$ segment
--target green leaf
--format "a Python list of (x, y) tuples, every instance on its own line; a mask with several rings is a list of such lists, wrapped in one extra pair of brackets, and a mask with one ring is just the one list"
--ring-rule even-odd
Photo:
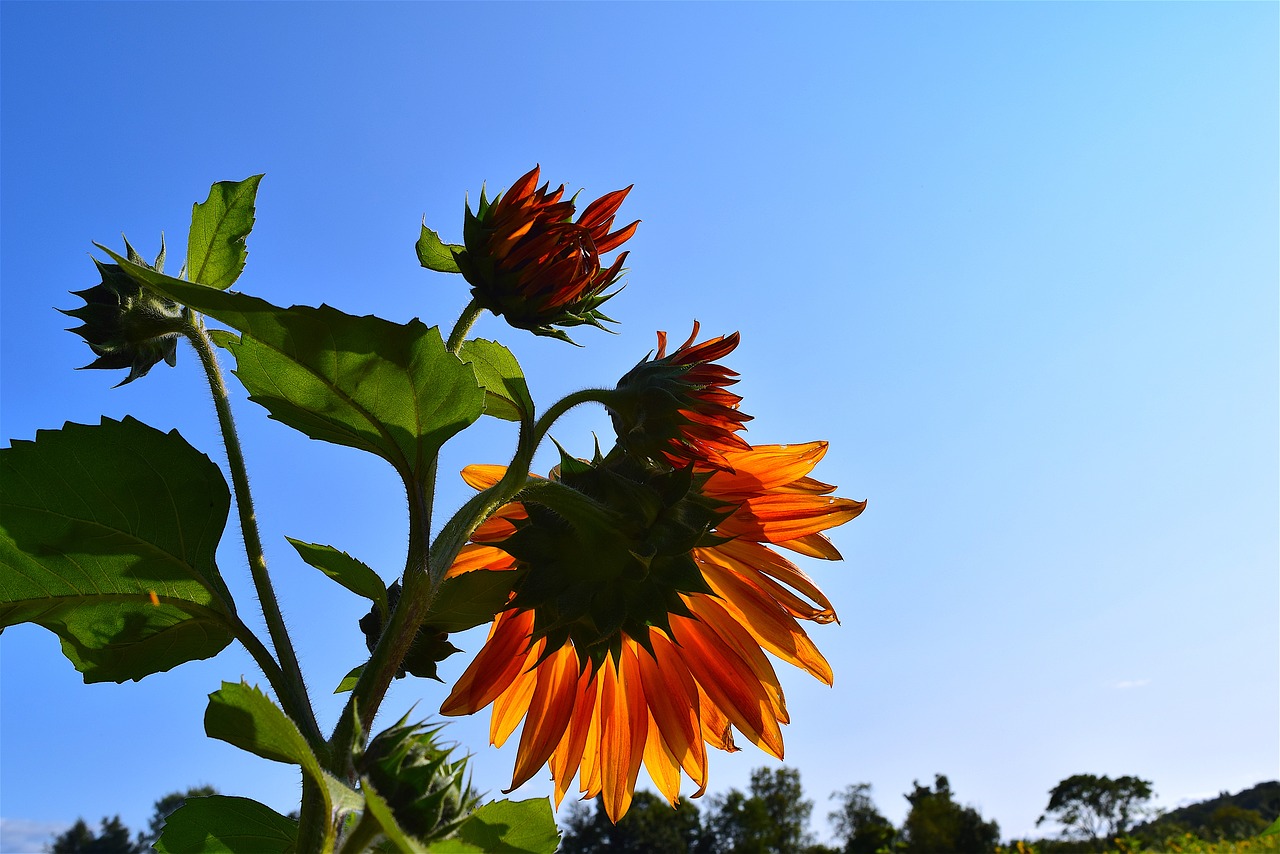
[(285, 854), (295, 851), (298, 824), (257, 801), (241, 797), (214, 795), (187, 799), (183, 805), (166, 818), (161, 836), (154, 844), (154, 849), (162, 854), (200, 854), (204, 852), (228, 852), (235, 854)]
[(244, 268), (247, 256), (245, 241), (254, 224), (256, 191), (263, 175), (259, 174), (239, 182), (220, 182), (212, 185), (207, 201), (193, 206), (192, 221), (188, 239), (186, 267), (190, 280), (223, 291), (234, 283)]
[(239, 342), (240, 338), (238, 335), (229, 331), (220, 329), (208, 329), (206, 332), (215, 345), (224, 349), (229, 349), (231, 345)]
[(124, 272), (150, 288), (241, 331), (241, 342), (229, 345), (237, 360), (236, 374), (255, 401), (267, 408), (271, 417), (317, 439), (366, 450), (391, 462), (404, 476), (422, 477), (443, 443), (477, 419), (483, 412), (484, 394), (471, 367), (446, 350), (438, 329), (415, 320), (401, 325), (372, 316), (354, 317), (327, 306), (282, 308), (244, 294), (222, 292), (174, 279), (121, 259)]
[(496, 613), (505, 607), (513, 586), (520, 577), (520, 571), (498, 571), (476, 570), (445, 579), (423, 625), (450, 633), (462, 631), (490, 622)]
[(230, 495), (219, 468), (175, 432), (163, 433), (129, 417), (120, 422), (104, 418), (100, 425), (66, 424), (63, 429), (39, 431), (34, 441), (17, 441), (0, 453), (0, 628), (25, 622), (42, 625), (61, 637), (63, 651), (88, 682), (137, 680), (188, 661), (213, 657), (232, 641), (234, 605), (215, 563), (215, 552), (228, 517)]
[(485, 414), (510, 421), (533, 420), (534, 404), (519, 364), (509, 350), (496, 342), (482, 339), (473, 339), (462, 343), (459, 354), (462, 359), (471, 363), (478, 382), (486, 393)]
[(367, 777), (361, 777), (361, 792), (364, 796), (366, 808), (371, 816), (376, 819), (383, 833), (398, 850), (410, 854), (427, 854), (428, 849), (399, 827), (394, 817), (391, 807), (374, 789)]
[(1280, 817), (1278, 817), (1269, 827), (1260, 834), (1260, 836), (1280, 835)]
[(310, 544), (286, 537), (307, 564), (319, 570), (352, 592), (371, 600), (380, 608), (384, 617), (388, 613), (387, 590), (381, 578), (367, 565), (344, 552), (340, 552), (330, 546)]
[[(267, 759), (301, 766), (304, 773), (321, 790), (327, 815), (361, 808), (360, 796), (323, 769), (321, 763), (293, 721), (259, 689), (246, 683), (223, 682), (221, 689), (210, 694), (204, 720), (206, 734)], [(332, 821), (328, 832), (332, 834)]]
[(345, 693), (353, 690), (357, 683), (360, 676), (365, 668), (365, 664), (361, 664), (349, 671), (344, 677), (333, 693), (336, 694)]
[(221, 689), (210, 694), (204, 720), (206, 734), (269, 760), (298, 765), (319, 785), (324, 786), (321, 764), (294, 722), (259, 689), (244, 682), (238, 683), (223, 682)]
[(461, 273), (453, 253), (465, 251), (462, 245), (447, 244), (442, 241), (437, 233), (426, 226), (424, 221), (421, 230), (421, 234), (416, 246), (417, 255), (422, 266), (433, 271), (449, 273)]
[(492, 802), (480, 808), (467, 819), (457, 831), (456, 840), (449, 840), (432, 846), (432, 854), (462, 854), (477, 850), (494, 854), (553, 854), (558, 846), (560, 837), (548, 798), (536, 798), (517, 802), (506, 800)]

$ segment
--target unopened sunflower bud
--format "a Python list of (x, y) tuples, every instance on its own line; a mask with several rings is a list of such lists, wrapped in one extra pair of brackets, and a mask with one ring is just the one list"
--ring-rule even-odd
[(638, 221), (611, 233), (615, 215), (631, 187), (612, 192), (589, 204), (575, 223), (572, 219), (575, 210), (574, 199), (563, 200), (564, 185), (551, 192), (547, 183), (538, 189), (539, 170), (537, 166), (491, 202), (482, 191), (477, 211), (473, 214), (468, 204), (464, 228), (464, 250), (454, 252), (457, 267), (472, 286), (472, 295), (482, 307), (505, 318), (509, 324), (541, 335), (570, 340), (558, 327), (589, 325), (603, 328), (602, 321), (612, 320), (598, 310), (613, 294), (603, 293), (620, 277), (627, 254), (623, 252), (606, 269), (599, 258), (622, 244), (634, 234)]
[[(189, 312), (176, 302), (149, 292), (131, 278), (119, 265), (103, 263), (93, 259), (103, 282), (88, 289), (72, 293), (85, 301), (85, 306), (61, 312), (82, 321), (82, 325), (68, 330), (82, 336), (97, 358), (84, 369), (129, 369), (129, 374), (119, 385), (124, 385), (147, 374), (152, 367), (163, 359), (171, 366), (175, 365), (178, 337), (189, 321)], [(126, 249), (131, 262), (162, 272), (165, 253), (163, 245), (154, 265), (146, 263), (125, 240)]]
[(751, 417), (737, 410), (742, 398), (726, 389), (737, 382), (737, 373), (714, 362), (735, 350), (740, 340), (737, 332), (694, 344), (700, 326), (695, 320), (691, 336), (670, 355), (666, 354), (666, 332), (658, 332), (659, 347), (656, 356), (642, 360), (621, 379), (607, 403), (620, 445), (631, 454), (681, 467), (691, 463), (703, 468), (724, 470), (729, 467), (723, 452), (751, 447), (737, 434)]

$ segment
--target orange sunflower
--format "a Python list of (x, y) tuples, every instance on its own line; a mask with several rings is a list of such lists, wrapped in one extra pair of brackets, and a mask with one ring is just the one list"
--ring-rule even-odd
[[(479, 527), (450, 570), (451, 575), (480, 570), (520, 572), (508, 608), (496, 617), (486, 643), (441, 706), (443, 715), (468, 715), (492, 704), (491, 743), (500, 747), (524, 719), (511, 788), (521, 785), (546, 764), (551, 772), (558, 806), (576, 774), (584, 799), (602, 794), (609, 817), (617, 822), (629, 806), (642, 763), (665, 798), (676, 805), (683, 771), (704, 792), (708, 778), (707, 746), (733, 752), (735, 732), (780, 759), (784, 753), (780, 725), (790, 722), (780, 684), (765, 650), (831, 685), (832, 671), (798, 621), (826, 623), (836, 619), (831, 603), (808, 576), (773, 547), (834, 561), (841, 555), (822, 532), (857, 517), (866, 503), (830, 496), (835, 488), (808, 476), (828, 448), (825, 442), (723, 449), (724, 467), (660, 471), (616, 453), (590, 463), (565, 459), (551, 480), (540, 480)], [(462, 475), (477, 490), (498, 482), (502, 466), (470, 466)]]
[(564, 199), (564, 185), (551, 192), (547, 183), (538, 188), (540, 168), (536, 167), (516, 181), (510, 189), (490, 202), (482, 192), (476, 213), (467, 208), (464, 226), (464, 251), (454, 252), (457, 266), (472, 287), (472, 295), (480, 305), (517, 327), (539, 334), (568, 340), (565, 334), (553, 326), (599, 325), (608, 318), (598, 310), (611, 295), (603, 292), (618, 280), (628, 253), (623, 252), (607, 267), (603, 267), (599, 257), (619, 247), (634, 234), (639, 221), (610, 232), (617, 212), (631, 187), (611, 192), (588, 205), (576, 222), (571, 221), (576, 208), (573, 199)]

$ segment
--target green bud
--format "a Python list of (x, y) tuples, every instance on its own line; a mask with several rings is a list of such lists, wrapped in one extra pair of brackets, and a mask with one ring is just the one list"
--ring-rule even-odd
[[(72, 293), (86, 301), (83, 307), (60, 312), (82, 321), (82, 325), (68, 330), (82, 336), (97, 358), (83, 369), (129, 369), (129, 374), (119, 385), (123, 385), (147, 374), (154, 365), (163, 360), (171, 366), (175, 365), (177, 340), (190, 321), (189, 310), (175, 302), (147, 291), (115, 264), (106, 264), (94, 259), (101, 278), (101, 283), (85, 290)], [(154, 264), (147, 264), (125, 239), (125, 245), (129, 261), (162, 272), (165, 254), (162, 237), (162, 247)]]

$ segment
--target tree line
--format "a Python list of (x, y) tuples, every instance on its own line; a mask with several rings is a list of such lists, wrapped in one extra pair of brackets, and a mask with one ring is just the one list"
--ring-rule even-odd
[[(637, 790), (631, 809), (617, 825), (609, 821), (602, 802), (571, 804), (563, 822), (562, 854), (950, 854), (1080, 854), (1118, 848), (1123, 851), (1164, 850), (1188, 850), (1187, 839), (1227, 842), (1255, 837), (1280, 815), (1280, 782), (1270, 782), (1160, 814), (1149, 805), (1154, 795), (1151, 782), (1130, 776), (1072, 775), (1050, 790), (1048, 803), (1037, 824), (1051, 824), (1057, 831), (1041, 840), (1014, 840), (1001, 846), (998, 822), (985, 819), (976, 808), (957, 802), (947, 777), (938, 773), (931, 786), (917, 783), (904, 795), (910, 806), (901, 826), (896, 826), (877, 809), (869, 783), (853, 784), (831, 795), (837, 807), (828, 814), (836, 845), (819, 844), (809, 828), (815, 803), (806, 797), (797, 768), (754, 769), (746, 792), (736, 789), (711, 797), (703, 811), (686, 798), (675, 808), (651, 792)], [(156, 801), (148, 827), (134, 835), (117, 817), (103, 818), (96, 832), (82, 819), (54, 840), (48, 850), (56, 854), (142, 854), (151, 850), (168, 816), (190, 798), (217, 794), (213, 787), (203, 786), (169, 794)]]
[(666, 801), (649, 792), (638, 792), (629, 812), (616, 826), (609, 821), (601, 803), (572, 805), (563, 824), (562, 854), (869, 854), (1080, 854), (1103, 851), (1188, 850), (1187, 841), (1229, 842), (1255, 837), (1280, 815), (1280, 782), (1264, 783), (1233, 796), (1223, 793), (1218, 798), (1161, 815), (1151, 805), (1154, 793), (1151, 782), (1132, 776), (1073, 775), (1053, 787), (1038, 826), (1048, 824), (1056, 830), (1042, 839), (1014, 840), (1002, 846), (998, 822), (984, 818), (977, 809), (957, 800), (946, 775), (936, 774), (932, 786), (915, 783), (904, 795), (910, 806), (901, 826), (896, 826), (876, 808), (870, 783), (853, 784), (831, 795), (837, 807), (828, 814), (836, 845), (819, 844), (809, 827), (814, 805), (804, 794), (798, 769), (755, 769), (746, 792), (735, 789), (711, 798), (702, 812), (686, 799), (674, 811)]

